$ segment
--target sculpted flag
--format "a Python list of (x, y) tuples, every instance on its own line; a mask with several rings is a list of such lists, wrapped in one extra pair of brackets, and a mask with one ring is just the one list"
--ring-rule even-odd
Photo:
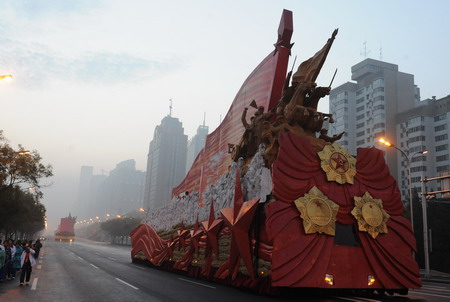
[(292, 82), (296, 83), (303, 82), (315, 82), (318, 75), (323, 65), (337, 33), (339, 29), (335, 29), (333, 33), (331, 38), (329, 38), (327, 42), (322, 49), (317, 52), (314, 56), (300, 64), (296, 73), (293, 75)]

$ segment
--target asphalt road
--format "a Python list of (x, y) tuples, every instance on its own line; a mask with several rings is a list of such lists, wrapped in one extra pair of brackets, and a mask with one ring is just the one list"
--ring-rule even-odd
[(165, 301), (193, 301), (197, 302), (208, 301), (218, 302), (223, 301), (233, 302), (266, 301), (371, 301), (429, 301), (438, 302), (443, 301), (450, 302), (450, 284), (426, 282), (421, 290), (411, 291), (408, 296), (385, 296), (319, 295), (299, 291), (276, 297), (261, 296), (254, 293), (214, 283), (210, 283), (136, 264), (131, 264), (130, 253), (130, 247), (122, 247), (100, 244), (93, 244), (85, 242), (65, 243), (46, 241), (37, 264), (33, 269), (30, 285), (19, 287), (18, 279), (0, 284), (0, 301), (47, 301), (51, 302), (78, 301), (150, 301), (154, 302)]

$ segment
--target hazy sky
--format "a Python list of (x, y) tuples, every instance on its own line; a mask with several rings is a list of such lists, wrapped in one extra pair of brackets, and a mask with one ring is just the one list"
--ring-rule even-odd
[[(13, 145), (22, 144), (27, 148), (39, 150), (45, 162), (53, 164), (55, 177), (42, 182), (54, 184), (45, 190), (43, 202), (47, 206), (50, 228), (54, 229), (60, 217), (67, 215), (76, 199), (80, 166), (93, 165), (97, 174), (112, 170), (119, 161), (135, 159), (139, 170), (145, 170), (148, 147), (155, 127), (169, 111), (169, 99), (173, 98), (173, 115), (181, 120), (189, 137), (193, 136), (206, 111), (206, 123), (213, 131), (227, 111), (241, 84), (258, 63), (272, 50), (277, 37), (277, 29), (283, 8), (292, 10), (294, 15), (293, 55), (298, 55), (297, 65), (321, 48), (336, 27), (340, 30), (318, 80), (319, 85), (328, 86), (335, 68), (339, 69), (333, 87), (350, 80), (352, 66), (364, 59), (364, 41), (368, 58), (381, 59), (387, 62), (397, 64), (400, 71), (413, 74), (423, 99), (433, 96), (440, 98), (450, 94), (449, 72), (450, 62), (450, 1), (385, 0), (375, 1), (281, 1), (240, 1), (60, 0), (0, 0), (0, 74), (14, 74), (14, 81), (0, 83), (0, 128)], [(320, 110), (328, 111), (328, 101), (322, 101)]]

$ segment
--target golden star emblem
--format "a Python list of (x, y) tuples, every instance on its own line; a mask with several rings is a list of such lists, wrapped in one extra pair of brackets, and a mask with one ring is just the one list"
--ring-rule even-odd
[(367, 192), (361, 197), (354, 196), (355, 206), (351, 213), (357, 219), (359, 231), (366, 231), (375, 239), (379, 233), (387, 233), (388, 231), (386, 223), (390, 216), (391, 215), (387, 214), (383, 208), (382, 201), (381, 199), (375, 199)]
[(333, 145), (326, 145), (318, 154), (321, 160), (321, 165), (322, 169), (326, 172), (328, 181), (335, 181), (341, 184), (349, 183), (353, 185), (353, 178), (356, 174), (356, 159), (349, 154), (347, 150), (336, 143), (331, 144)]
[(323, 233), (334, 236), (335, 234), (335, 226), (336, 218), (339, 208), (337, 204), (327, 198), (315, 185), (308, 193), (294, 201), (295, 204), (300, 213), (300, 216), (303, 220), (303, 224), (306, 234), (317, 233)]

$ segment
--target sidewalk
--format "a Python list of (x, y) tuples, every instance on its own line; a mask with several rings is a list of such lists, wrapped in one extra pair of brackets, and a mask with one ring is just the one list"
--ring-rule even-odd
[(450, 274), (433, 270), (430, 270), (430, 274), (429, 278), (425, 278), (425, 270), (421, 268), (420, 273), (422, 281), (426, 281), (442, 283), (449, 283), (450, 285)]

